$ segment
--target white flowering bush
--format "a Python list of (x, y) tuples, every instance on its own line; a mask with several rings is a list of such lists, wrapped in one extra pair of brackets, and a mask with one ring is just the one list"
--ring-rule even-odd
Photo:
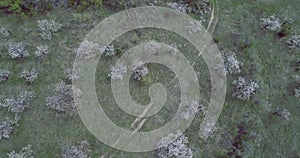
[(0, 82), (10, 79), (9, 78), (10, 71), (4, 70), (0, 70)]
[(167, 3), (168, 6), (172, 9), (176, 10), (178, 12), (186, 13), (190, 11), (191, 9), (187, 3), (181, 2), (174, 2), (172, 3)]
[(29, 57), (29, 54), (25, 48), (25, 46), (22, 42), (18, 43), (14, 42), (10, 42), (8, 48), (8, 53), (12, 59), (19, 58), (24, 58)]
[(49, 20), (38, 20), (38, 27), (40, 35), (43, 39), (50, 40), (52, 39), (54, 33), (55, 33), (63, 26), (55, 21), (56, 20), (51, 19)]
[(111, 71), (109, 75), (107, 75), (111, 77), (111, 79), (118, 80), (122, 80), (124, 75), (127, 71), (127, 67), (123, 65), (119, 64), (116, 65), (111, 67)]
[(298, 83), (300, 83), (300, 76), (298, 75), (292, 75), (293, 80)]
[(161, 47), (161, 44), (153, 40), (151, 40), (151, 41), (145, 44), (144, 48), (144, 52), (147, 53), (152, 54), (156, 54)]
[(5, 27), (1, 27), (0, 30), (1, 34), (6, 37), (10, 35), (10, 31), (6, 28)]
[(163, 138), (158, 142), (158, 146), (160, 147), (158, 150), (158, 154), (159, 158), (191, 158), (193, 157), (193, 153), (191, 149), (187, 147), (188, 140), (189, 139), (182, 134), (183, 133), (178, 132), (175, 134), (172, 133), (167, 136)]
[(42, 57), (48, 55), (50, 53), (49, 48), (48, 46), (38, 46), (36, 47), (35, 56), (38, 57)]
[(80, 78), (79, 73), (79, 71), (69, 68), (67, 70), (66, 68), (65, 74), (68, 80), (73, 81), (78, 80)]
[(25, 81), (30, 82), (28, 83), (32, 83), (37, 79), (39, 72), (38, 74), (38, 70), (37, 70), (34, 68), (30, 70), (31, 71), (25, 69), (22, 71), (21, 76), (21, 77), (25, 79)]
[(103, 51), (102, 50), (99, 45), (99, 44), (93, 42), (87, 41), (89, 40), (85, 40), (81, 43), (80, 47), (76, 50), (77, 55), (81, 58), (87, 59), (91, 59), (97, 56), (97, 54), (101, 54), (99, 53)]
[(235, 52), (231, 51), (223, 51), (222, 54), (223, 59), (226, 72), (226, 74), (239, 74), (241, 72), (241, 68), (243, 64), (244, 63), (239, 62), (237, 59)]
[(268, 17), (259, 19), (261, 20), (260, 24), (261, 28), (265, 28), (271, 31), (276, 31), (281, 29), (281, 27), (282, 23), (280, 22), (279, 18), (278, 18), (274, 16), (270, 16)]
[(46, 98), (46, 106), (47, 106), (60, 112), (64, 112), (70, 115), (77, 114), (77, 108), (74, 101), (74, 97), (79, 97), (80, 95), (80, 93), (76, 91), (74, 91), (74, 96), (73, 94), (72, 85), (69, 85), (62, 81), (60, 81), (60, 82), (56, 84), (54, 95)]
[(8, 139), (10, 134), (12, 133), (13, 129), (13, 123), (12, 125), (11, 121), (7, 120), (0, 122), (0, 140), (4, 138)]
[(242, 100), (246, 100), (250, 99), (251, 95), (254, 95), (256, 91), (257, 88), (259, 88), (259, 85), (253, 81), (252, 80), (248, 80), (242, 77), (238, 77), (238, 80), (235, 80), (231, 83), (235, 86), (234, 87), (233, 97), (235, 97)]
[(133, 79), (138, 80), (142, 80), (144, 76), (146, 76), (149, 72), (148, 68), (141, 62), (135, 62), (135, 63), (131, 65), (131, 70)]
[(181, 104), (183, 104), (181, 109), (180, 110), (180, 117), (188, 120), (189, 119), (193, 116), (197, 115), (195, 114), (201, 109), (197, 109), (200, 107), (198, 102), (196, 101), (183, 101), (183, 103)]
[(116, 55), (117, 52), (116, 51), (113, 45), (111, 44), (107, 46), (104, 51), (104, 55), (107, 56), (111, 56)]
[(290, 48), (295, 48), (299, 49), (300, 47), (300, 35), (295, 35), (293, 36), (286, 41), (286, 43), (289, 47)]
[(91, 151), (91, 146), (85, 139), (83, 142), (82, 140), (80, 144), (79, 145), (79, 146), (64, 147), (63, 149), (63, 153), (61, 157), (64, 158), (88, 158), (88, 155)]
[(32, 149), (31, 151), (31, 146), (30, 144), (24, 147), (18, 152), (12, 151), (8, 153), (7, 152), (8, 158), (34, 158), (33, 153)]
[(300, 87), (294, 89), (295, 97), (300, 97)]
[(14, 113), (20, 113), (24, 111), (25, 109), (29, 107), (29, 103), (32, 98), (35, 97), (35, 93), (28, 91), (22, 91), (19, 96), (15, 98), (7, 98), (3, 99), (1, 103), (0, 102), (0, 107), (4, 107), (9, 109), (7, 110)]

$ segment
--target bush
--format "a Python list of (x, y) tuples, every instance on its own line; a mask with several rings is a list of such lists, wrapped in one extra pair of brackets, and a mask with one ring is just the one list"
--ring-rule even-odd
[(295, 35), (293, 36), (286, 41), (286, 43), (289, 47), (290, 48), (295, 48), (299, 49), (300, 47), (300, 35)]
[(270, 16), (266, 18), (262, 18), (260, 19), (261, 21), (260, 26), (262, 27), (260, 28), (265, 28), (271, 31), (277, 31), (281, 29), (281, 26), (282, 24), (279, 19), (280, 18), (276, 18), (275, 16)]
[(104, 55), (107, 56), (111, 56), (116, 55), (116, 50), (115, 50), (113, 45), (111, 44), (107, 46), (104, 51)]
[(81, 10), (90, 7), (88, 6), (100, 7), (102, 6), (103, 0), (69, 0), (69, 5), (72, 6), (76, 6), (78, 7), (76, 8)]
[(68, 80), (73, 81), (78, 80), (80, 78), (79, 73), (79, 72), (73, 69), (68, 68), (67, 70), (66, 68), (65, 74)]
[(0, 140), (3, 138), (9, 138), (9, 135), (12, 133), (13, 127), (12, 128), (13, 124), (8, 120), (6, 120), (1, 122), (0, 123)]
[(294, 89), (295, 97), (300, 97), (300, 87)]
[(102, 50), (98, 44), (96, 43), (85, 40), (85, 41), (82, 42), (80, 46), (76, 51), (77, 55), (81, 58), (88, 59), (86, 60), (90, 59), (95, 58), (99, 52), (102, 52)]
[(226, 70), (226, 74), (239, 74), (241, 71), (241, 65), (242, 67), (243, 63), (239, 62), (237, 59), (235, 52), (231, 51), (224, 51), (223, 50), (222, 55), (224, 61), (224, 65)]
[(144, 76), (146, 76), (149, 72), (149, 71), (145, 65), (141, 62), (136, 62), (132, 64), (131, 67), (132, 75), (133, 79), (138, 80), (142, 80)]
[(32, 69), (31, 70), (31, 71), (26, 70), (24, 69), (21, 74), (21, 77), (25, 79), (25, 81), (30, 82), (28, 83), (32, 83), (37, 79), (38, 75), (38, 71), (34, 68)]
[(2, 35), (6, 37), (10, 35), (11, 34), (9, 30), (7, 28), (3, 27), (1, 27), (0, 31)]
[(158, 146), (160, 147), (158, 150), (158, 156), (161, 158), (170, 158), (174, 157), (179, 158), (192, 158), (193, 156), (192, 150), (185, 145), (188, 143), (188, 138), (183, 135), (182, 133), (178, 132), (175, 134), (172, 133), (165, 137), (161, 140), (159, 141)]
[(10, 71), (4, 70), (0, 70), (0, 82), (10, 79), (9, 78)]
[(74, 97), (78, 97), (80, 96), (80, 92), (78, 91), (74, 91), (74, 96), (73, 94), (72, 85), (68, 85), (64, 82), (62, 81), (58, 83), (57, 84), (55, 88), (55, 92), (53, 96), (49, 97), (46, 98), (46, 106), (47, 106), (60, 112), (64, 112), (70, 115), (77, 114), (77, 108), (74, 101)]
[(22, 42), (19, 43), (11, 42), (10, 41), (8, 48), (8, 53), (12, 59), (19, 58), (24, 58), (29, 57), (29, 54), (25, 48), (25, 44), (24, 46)]
[(55, 33), (63, 26), (55, 21), (56, 20), (51, 19), (49, 20), (38, 20), (38, 26), (40, 34), (40, 35), (43, 39), (50, 40), (52, 39), (54, 33)]
[(36, 57), (42, 57), (48, 55), (50, 53), (49, 48), (48, 46), (39, 46), (35, 48), (37, 49), (36, 50), (35, 53)]
[(25, 109), (29, 107), (29, 104), (30, 100), (36, 95), (32, 92), (28, 91), (24, 91), (20, 93), (20, 95), (16, 98), (9, 98), (3, 99), (2, 103), (0, 103), (0, 106), (8, 108), (8, 111), (19, 114), (20, 113), (24, 111)]
[(89, 143), (85, 140), (83, 142), (82, 140), (80, 144), (79, 145), (79, 146), (64, 147), (63, 150), (62, 158), (88, 158), (88, 154), (91, 150), (91, 147)]
[(233, 97), (235, 97), (242, 100), (246, 100), (250, 99), (250, 96), (254, 94), (255, 94), (257, 88), (259, 88), (259, 85), (253, 81), (252, 80), (248, 80), (242, 77), (238, 77), (238, 80), (234, 80), (232, 83), (235, 87), (233, 94)]
[(9, 152), (11, 153), (7, 153), (8, 157), (9, 158), (34, 158), (33, 155), (33, 151), (31, 149), (31, 145), (28, 145), (24, 147), (17, 153), (14, 151)]
[(127, 71), (127, 67), (123, 65), (116, 65), (111, 67), (111, 71), (109, 75), (107, 75), (111, 77), (111, 79), (118, 80), (122, 80), (124, 75)]

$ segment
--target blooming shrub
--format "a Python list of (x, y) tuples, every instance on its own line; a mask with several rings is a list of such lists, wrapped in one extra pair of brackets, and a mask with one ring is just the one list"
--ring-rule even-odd
[(93, 42), (91, 42), (87, 40), (86, 40), (82, 42), (80, 46), (76, 51), (77, 55), (81, 58), (87, 59), (91, 59), (95, 57), (98, 53), (99, 55), (102, 50), (98, 44)]
[(199, 110), (198, 108), (200, 107), (198, 102), (196, 101), (184, 101), (183, 104), (182, 109), (180, 109), (180, 117), (185, 119), (189, 119), (193, 116), (195, 116), (195, 115)]
[(293, 36), (286, 41), (286, 44), (291, 48), (295, 48), (299, 49), (300, 47), (300, 35), (295, 35)]
[(24, 111), (25, 109), (29, 107), (29, 104), (30, 100), (36, 95), (32, 92), (28, 91), (24, 91), (20, 93), (20, 95), (16, 98), (9, 98), (3, 99), (2, 103), (0, 103), (0, 106), (8, 108), (8, 111), (15, 113), (20, 113)]
[(56, 22), (54, 21), (56, 20), (51, 19), (49, 20), (38, 20), (38, 26), (40, 34), (40, 35), (43, 39), (50, 40), (52, 39), (54, 33), (56, 33), (62, 26), (62, 25)]
[(231, 83), (235, 86), (233, 94), (233, 97), (235, 97), (242, 100), (246, 100), (250, 99), (250, 96), (255, 94), (257, 88), (259, 88), (259, 85), (253, 81), (251, 80), (246, 80), (246, 79), (242, 77), (238, 77), (238, 80), (235, 80)]
[(300, 87), (294, 89), (295, 97), (300, 97)]
[(68, 80), (74, 81), (79, 79), (80, 78), (79, 73), (79, 71), (72, 69), (68, 68), (67, 70), (66, 68), (65, 74)]
[(276, 31), (281, 29), (282, 22), (281, 24), (279, 18), (277, 18), (274, 16), (270, 16), (266, 18), (262, 18), (260, 19), (261, 21), (260, 26), (263, 28), (265, 28), (271, 31)]
[(175, 10), (179, 12), (186, 13), (190, 11), (191, 9), (187, 3), (181, 2), (174, 2), (172, 3), (167, 3), (167, 4), (170, 8)]
[(132, 73), (132, 77), (137, 80), (142, 80), (144, 76), (148, 74), (149, 72), (149, 71), (145, 65), (141, 62), (134, 62), (136, 63), (132, 64), (131, 69)]
[(144, 52), (147, 53), (152, 54), (156, 54), (161, 46), (161, 44), (153, 40), (151, 40), (151, 41), (145, 44), (144, 48)]
[(32, 83), (37, 79), (38, 75), (38, 71), (34, 68), (29, 71), (24, 69), (21, 74), (21, 77), (25, 79), (27, 82)]
[(9, 79), (9, 77), (10, 71), (4, 70), (0, 70), (0, 82), (4, 81), (8, 79)]
[(36, 57), (42, 57), (48, 55), (50, 53), (49, 48), (48, 46), (39, 46), (35, 48), (37, 49), (36, 50), (35, 53)]
[(223, 50), (222, 55), (224, 61), (224, 65), (226, 70), (226, 74), (239, 74), (241, 71), (241, 65), (242, 67), (243, 63), (239, 62), (237, 59), (235, 52), (231, 51), (224, 51)]
[(116, 55), (116, 50), (115, 50), (113, 45), (111, 44), (107, 46), (104, 51), (104, 55), (107, 56), (111, 56)]
[(6, 120), (1, 122), (0, 123), (0, 140), (3, 138), (9, 138), (9, 135), (12, 133), (13, 127), (12, 128), (13, 124), (8, 120)]
[(65, 147), (63, 150), (62, 158), (88, 158), (88, 154), (91, 150), (91, 147), (89, 143), (85, 140), (84, 141), (80, 141), (82, 142), (77, 146)]
[(28, 146), (23, 147), (20, 151), (16, 153), (15, 151), (10, 151), (12, 152), (8, 153), (7, 152), (8, 158), (34, 158), (33, 155), (33, 151), (31, 149), (31, 145), (26, 145)]
[(8, 48), (8, 53), (12, 59), (19, 58), (25, 58), (29, 56), (29, 54), (25, 48), (25, 44), (24, 46), (22, 42), (19, 43), (11, 42), (10, 41)]
[(74, 95), (73, 94), (72, 85), (68, 85), (64, 82), (62, 81), (58, 83), (57, 84), (55, 88), (55, 92), (53, 96), (49, 97), (46, 98), (46, 106), (47, 106), (60, 112), (64, 112), (70, 115), (77, 114), (77, 108), (74, 101), (74, 96), (77, 97), (79, 97), (80, 94), (75, 91), (74, 90)]
[(178, 132), (175, 134), (172, 133), (165, 137), (159, 141), (158, 146), (160, 147), (158, 150), (158, 154), (159, 158), (174, 158), (172, 157), (181, 158), (192, 158), (193, 156), (192, 150), (185, 145), (188, 143), (188, 138), (183, 135), (182, 133)]
[(1, 27), (0, 31), (2, 35), (6, 37), (10, 35), (10, 31), (6, 28), (5, 27)]
[(127, 71), (127, 67), (123, 65), (116, 65), (111, 67), (111, 71), (109, 75), (107, 75), (111, 77), (111, 79), (118, 80), (122, 80), (124, 75)]

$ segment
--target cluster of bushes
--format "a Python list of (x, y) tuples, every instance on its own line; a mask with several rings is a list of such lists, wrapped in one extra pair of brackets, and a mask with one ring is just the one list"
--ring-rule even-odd
[(58, 7), (75, 7), (79, 9), (83, 9), (88, 7), (91, 6), (98, 7), (102, 5), (102, 0), (1, 0), (0, 3), (0, 9), (5, 12), (10, 13), (21, 15), (23, 16), (34, 15), (48, 11)]

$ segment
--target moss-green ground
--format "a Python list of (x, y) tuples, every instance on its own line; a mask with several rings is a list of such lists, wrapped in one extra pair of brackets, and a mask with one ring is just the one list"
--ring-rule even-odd
[[(99, 9), (87, 9), (83, 11), (60, 9), (52, 11), (45, 15), (22, 19), (9, 15), (2, 15), (0, 19), (0, 25), (11, 29), (12, 35), (7, 37), (0, 36), (0, 69), (6, 69), (11, 71), (11, 78), (0, 84), (0, 95), (7, 96), (17, 95), (23, 89), (30, 90), (36, 93), (37, 97), (32, 100), (30, 108), (23, 113), (18, 127), (15, 127), (11, 137), (0, 141), (0, 157), (6, 157), (6, 153), (12, 150), (17, 150), (30, 143), (36, 157), (60, 157), (61, 147), (65, 144), (76, 144), (84, 139), (88, 140), (92, 146), (91, 157), (126, 157), (130, 158), (139, 157), (157, 157), (156, 152), (138, 153), (130, 153), (116, 150), (102, 143), (89, 133), (78, 116), (70, 116), (45, 107), (45, 98), (53, 93), (54, 85), (61, 79), (65, 79), (64, 70), (71, 67), (75, 56), (74, 51), (87, 33), (100, 21), (116, 12), (104, 6)], [(226, 101), (217, 126), (221, 131), (237, 135), (237, 125), (245, 119), (245, 113), (255, 114), (256, 125), (247, 124), (246, 130), (258, 133), (262, 137), (247, 141), (244, 141), (261, 146), (254, 147), (250, 157), (300, 157), (300, 137), (298, 133), (300, 126), (300, 111), (299, 98), (293, 97), (293, 89), (295, 85), (290, 76), (300, 72), (295, 70), (294, 63), (300, 60), (299, 50), (288, 48), (285, 44), (287, 37), (280, 38), (274, 33), (259, 28), (259, 18), (263, 16), (275, 15), (281, 19), (294, 19), (292, 23), (287, 24), (290, 28), (288, 36), (300, 33), (299, 8), (300, 4), (299, 0), (258, 0), (254, 1), (246, 0), (224, 0), (215, 2), (214, 22), (217, 27), (209, 29), (214, 39), (218, 40), (219, 50), (228, 49), (235, 51), (239, 60), (244, 63), (241, 76), (247, 76), (258, 82), (260, 87), (255, 96), (250, 101), (244, 101), (233, 99), (231, 82), (239, 76), (228, 76), (228, 85)], [(114, 42), (114, 46), (124, 52), (135, 45), (151, 39), (170, 44), (175, 43), (188, 59), (196, 62), (194, 69), (198, 73), (202, 101), (206, 106), (209, 99), (209, 77), (207, 67), (203, 59), (195, 57), (196, 51), (188, 42), (176, 35), (155, 29), (143, 29), (126, 33)], [(123, 112), (115, 103), (110, 88), (110, 80), (107, 75), (110, 67), (122, 54), (113, 57), (101, 59), (98, 66), (96, 78), (99, 102), (105, 102), (104, 108), (106, 113), (117, 125), (130, 129), (130, 125), (135, 118)], [(170, 82), (175, 75), (164, 66), (156, 64), (149, 64), (151, 82), (160, 82), (165, 85), (169, 93), (167, 104), (156, 116), (149, 118), (141, 130), (146, 131), (152, 130), (163, 125), (158, 119), (168, 122), (172, 117), (178, 106), (178, 93), (181, 89), (176, 87), (177, 81)], [(225, 156), (213, 142), (206, 143), (197, 135), (202, 119), (201, 115), (197, 115), (193, 123), (186, 133), (190, 141), (189, 145), (194, 152), (194, 157), (220, 157)], [(52, 18), (63, 24), (63, 28), (59, 31), (51, 41), (45, 41), (40, 38), (37, 31), (37, 20), (47, 19)], [(6, 46), (10, 40), (26, 43), (28, 50), (32, 53), (30, 58), (23, 60), (13, 60), (9, 58)], [(151, 83), (145, 83), (130, 81), (131, 96), (139, 103), (145, 103), (149, 102), (148, 93), (148, 88)], [(32, 84), (26, 84), (24, 80), (19, 78), (21, 71), (25, 68), (37, 67), (40, 73), (37, 80)], [(49, 45), (52, 54), (42, 60), (36, 60), (33, 54), (35, 47), (41, 45)], [(278, 117), (269, 117), (269, 112), (279, 107), (290, 110), (291, 116), (289, 120), (282, 119)], [(0, 120), (4, 120), (7, 115), (6, 109), (0, 108)], [(91, 15), (86, 18), (75, 19), (80, 14)], [(104, 91), (108, 93), (98, 93)]]

